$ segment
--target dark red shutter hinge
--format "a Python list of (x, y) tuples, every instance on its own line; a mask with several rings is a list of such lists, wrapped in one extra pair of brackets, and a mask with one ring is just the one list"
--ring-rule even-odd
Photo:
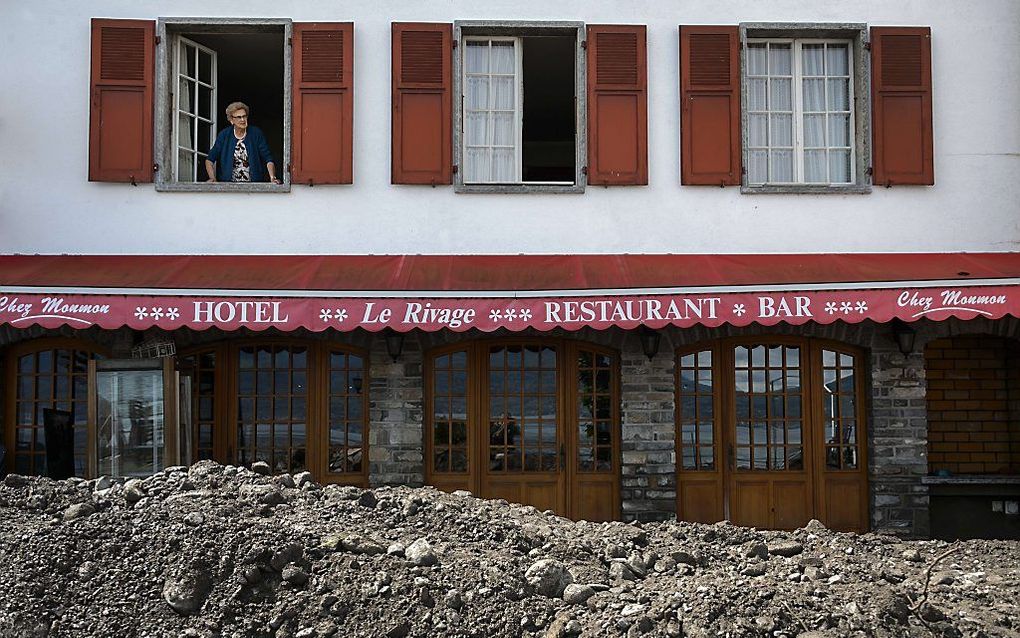
[(288, 37), (287, 41), (287, 45), (290, 46), (294, 45), (293, 44), (292, 37)]
[(863, 46), (865, 50), (870, 51), (872, 50), (872, 45), (870, 41), (866, 41)]
[(286, 166), (286, 171), (289, 173), (293, 172), (292, 171), (292, 166), (289, 162)]
[(582, 174), (586, 176), (589, 175), (589, 168), (588, 166), (584, 166), (582, 169)]
[(452, 167), (452, 172), (453, 174), (457, 174), (458, 172), (458, 165), (454, 164)]
[(154, 39), (155, 39), (155, 44), (158, 45), (161, 43), (161, 37), (157, 35), (156, 35)]
[(455, 49), (458, 47), (458, 42), (455, 38), (453, 41), (452, 39), (452, 48)]
[(153, 170), (154, 172), (158, 172), (159, 168), (159, 164), (158, 163), (154, 163), (153, 166)]
[(873, 174), (873, 168), (872, 166), (868, 166), (866, 170), (866, 174), (870, 176), (874, 175)]
[(581, 47), (583, 50), (587, 50), (588, 46), (588, 42), (587, 40), (583, 40), (581, 43)]

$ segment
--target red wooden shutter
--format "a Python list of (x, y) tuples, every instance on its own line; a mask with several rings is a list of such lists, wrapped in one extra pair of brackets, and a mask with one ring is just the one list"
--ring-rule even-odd
[(647, 91), (646, 26), (591, 25), (587, 27), (588, 170), (588, 183), (600, 185), (647, 185)]
[(153, 97), (155, 26), (153, 21), (140, 20), (91, 19), (91, 67), (89, 157), (89, 181), (143, 183), (153, 181)]
[(681, 183), (692, 185), (740, 185), (741, 179), (740, 85), (738, 28), (734, 26), (680, 26), (681, 121)]
[(873, 182), (877, 185), (905, 184), (934, 185), (930, 27), (872, 27), (871, 32), (872, 54), (872, 109), (874, 168)]
[(341, 23), (293, 23), (292, 107), (292, 162), (291, 178), (293, 183), (322, 184), (350, 184), (353, 180), (353, 22)]
[(452, 180), (452, 143), (451, 126), (452, 114), (452, 25), (445, 23), (395, 23), (391, 32), (392, 57), (391, 182), (395, 184), (450, 184)]

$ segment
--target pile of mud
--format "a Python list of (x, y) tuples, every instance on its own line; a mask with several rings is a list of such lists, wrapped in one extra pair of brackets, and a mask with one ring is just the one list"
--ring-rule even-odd
[(150, 478), (126, 481), (30, 478), (10, 474), (0, 484), (0, 636), (91, 638), (142, 637), (318, 638), (364, 636), (566, 637), (573, 636), (1020, 636), (1020, 542), (903, 542), (890, 536), (835, 533), (814, 522), (792, 533), (676, 522), (645, 524), (573, 522), (529, 507), (424, 489), (321, 486), (308, 473), (270, 477), (264, 465), (248, 469), (203, 462), (189, 468), (171, 468)]

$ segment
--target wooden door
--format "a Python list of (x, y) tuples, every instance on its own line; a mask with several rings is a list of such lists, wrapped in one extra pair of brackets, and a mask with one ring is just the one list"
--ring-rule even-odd
[(736, 524), (766, 528), (795, 529), (815, 517), (834, 530), (867, 531), (866, 431), (863, 405), (862, 352), (855, 348), (822, 340), (775, 337), (755, 340), (729, 339), (701, 345), (677, 353), (677, 386), (678, 517), (686, 521), (713, 522), (727, 518)]
[(813, 516), (811, 456), (804, 451), (811, 446), (809, 429), (804, 427), (804, 418), (809, 412), (803, 383), (807, 361), (806, 353), (800, 343), (769, 343), (739, 344), (727, 350), (734, 381), (730, 387), (727, 445), (730, 457), (729, 494), (730, 518), (735, 524), (778, 529), (794, 529), (807, 523)]
[(599, 521), (618, 519), (620, 510), (619, 483), (620, 454), (619, 399), (619, 357), (612, 349), (564, 340), (526, 339), (484, 340), (442, 347), (430, 352), (426, 359), (425, 444), (426, 482), (446, 491), (466, 489), (482, 497), (497, 498), (551, 510), (572, 518)]
[(482, 386), (481, 398), (487, 427), (482, 440), (480, 496), (532, 505), (541, 510), (549, 509), (567, 516), (566, 480), (567, 438), (563, 420), (561, 363), (562, 349), (558, 344), (521, 341), (493, 343), (479, 354), (485, 357), (486, 383)]
[(619, 442), (620, 436), (618, 360), (614, 352), (585, 344), (577, 344), (567, 362), (568, 423), (572, 424), (566, 440), (570, 461), (568, 465), (569, 489), (567, 493), (569, 516), (575, 520), (610, 521), (619, 519)]

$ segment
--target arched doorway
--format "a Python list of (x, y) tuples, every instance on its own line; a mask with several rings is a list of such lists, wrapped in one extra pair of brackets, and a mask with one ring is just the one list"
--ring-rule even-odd
[(619, 517), (619, 356), (608, 348), (561, 339), (515, 338), (477, 341), (448, 346), (431, 351), (426, 356), (426, 405), (425, 426), (426, 482), (446, 490), (467, 489), (485, 498), (500, 498), (552, 510), (575, 519), (612, 520)]
[(793, 337), (755, 337), (717, 340), (677, 351), (676, 367), (677, 409), (678, 509), (680, 519), (704, 522), (728, 519), (737, 524), (767, 528), (795, 529), (815, 517), (833, 529), (867, 530), (866, 437), (862, 375), (864, 356), (859, 349), (833, 342)]

